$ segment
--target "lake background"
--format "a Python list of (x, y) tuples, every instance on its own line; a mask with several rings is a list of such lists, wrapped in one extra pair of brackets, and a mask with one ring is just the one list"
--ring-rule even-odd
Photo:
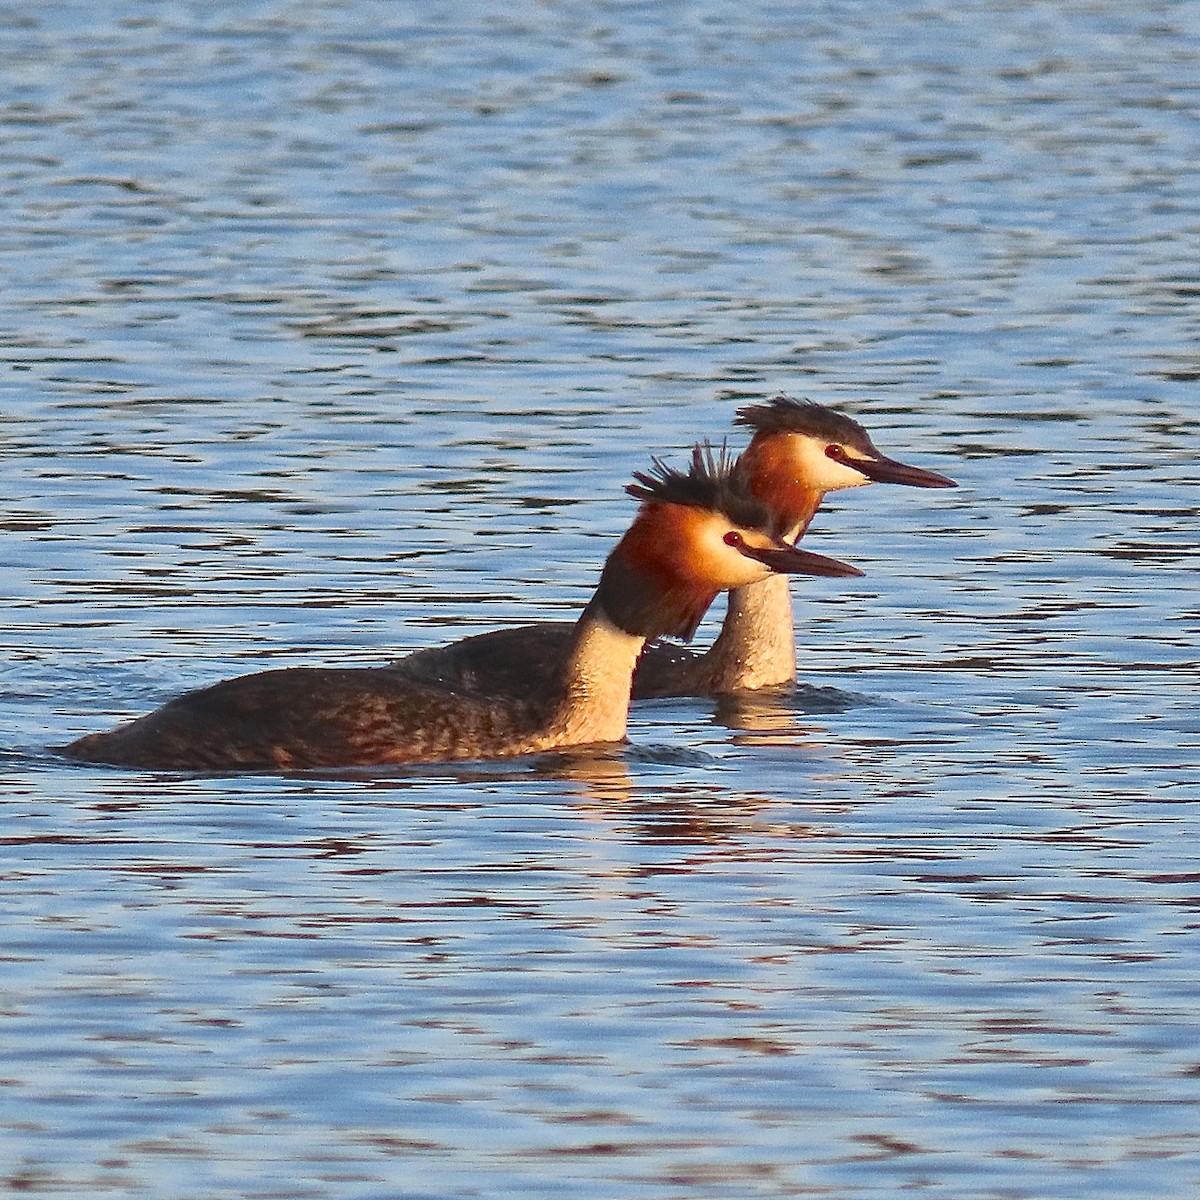
[[(5, 497), (0, 552), (0, 1192), (169, 1198), (571, 1198), (610, 1200), (931, 1196), (955, 1200), (1187, 1196), (1200, 1189), (1200, 875), (1196, 442), (1200, 411), (1200, 7), (1186, 2), (817, 3), (47, 3), (0, 7), (0, 469)], [(863, 581), (795, 580), (802, 683), (793, 694), (741, 702), (657, 701), (635, 707), (628, 747), (606, 755), (327, 778), (205, 778), (78, 767), (45, 750), (196, 686), (270, 665), (367, 663), (509, 622), (576, 613), (634, 508), (621, 487), (649, 458), (727, 434), (735, 407), (783, 391), (836, 405), (866, 423), (884, 452), (955, 476), (954, 493), (875, 487), (832, 497), (805, 544), (861, 565)]]

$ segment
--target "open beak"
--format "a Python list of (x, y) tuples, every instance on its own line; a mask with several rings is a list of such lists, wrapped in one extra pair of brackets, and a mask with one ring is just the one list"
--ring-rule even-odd
[(741, 553), (762, 563), (775, 572), (786, 574), (794, 573), (830, 577), (855, 577), (864, 575), (862, 571), (851, 565), (832, 558), (797, 548), (781, 541), (772, 547), (759, 548), (743, 544), (739, 548)]
[(925, 488), (949, 488), (958, 486), (955, 481), (941, 474), (905, 464), (881, 455), (871, 458), (848, 457), (841, 460), (874, 482), (889, 483)]

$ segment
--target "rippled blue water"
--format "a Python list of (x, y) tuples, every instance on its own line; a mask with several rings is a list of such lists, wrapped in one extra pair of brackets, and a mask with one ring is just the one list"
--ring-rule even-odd
[[(917, 1194), (957, 1200), (1185, 1196), (1200, 1188), (1197, 543), (1200, 248), (1200, 7), (1187, 3), (608, 3), (73, 4), (53, 1), (0, 11), (0, 420), (2, 427), (0, 869), (0, 1190), (161, 1197), (574, 1197), (624, 1200)], [(808, 543), (867, 568), (865, 580), (797, 582), (803, 688), (766, 701), (655, 701), (634, 710), (630, 746), (614, 755), (328, 779), (198, 778), (66, 766), (44, 747), (149, 708), (181, 689), (274, 663), (370, 663), (507, 621), (575, 612), (632, 509), (620, 488), (646, 457), (724, 433), (736, 404), (782, 390), (839, 405), (867, 423), (883, 450), (956, 476), (958, 492), (856, 491), (827, 506)]]

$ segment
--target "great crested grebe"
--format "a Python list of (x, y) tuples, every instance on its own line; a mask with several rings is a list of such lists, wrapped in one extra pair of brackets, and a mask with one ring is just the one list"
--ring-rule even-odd
[(151, 769), (284, 770), (506, 757), (562, 747), (623, 740), (625, 734), (633, 672), (646, 639), (661, 636), (690, 637), (719, 591), (760, 581), (779, 571), (843, 577), (862, 573), (847, 564), (797, 549), (773, 535), (770, 511), (747, 491), (729, 461), (697, 446), (685, 473), (658, 462), (625, 490), (642, 502), (634, 521), (606, 560), (597, 590), (572, 629), (560, 681), (528, 685), (524, 698), (474, 695), (418, 681), (393, 668), (291, 668), (252, 674), (185, 694), (148, 715), (107, 732), (84, 736), (61, 750), (74, 759)]
[[(928, 488), (956, 487), (949, 477), (884, 457), (859, 422), (817, 403), (778, 396), (765, 403), (739, 408), (734, 423), (754, 430), (752, 440), (734, 468), (739, 480), (771, 510), (777, 533), (792, 544), (803, 535), (827, 492), (881, 482)], [(775, 576), (730, 591), (723, 626), (711, 649), (702, 653), (663, 643), (647, 644), (634, 679), (633, 697), (716, 695), (790, 683), (796, 676), (795, 642), (790, 593), (786, 578)], [(414, 652), (393, 665), (411, 678), (490, 695), (522, 695), (534, 680), (557, 676), (566, 658), (572, 628), (568, 622), (544, 622), (529, 626), (499, 630), (473, 636), (450, 645)]]

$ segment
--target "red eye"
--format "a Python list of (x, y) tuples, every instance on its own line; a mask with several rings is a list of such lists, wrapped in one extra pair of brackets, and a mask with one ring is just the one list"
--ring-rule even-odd
[(744, 545), (744, 540), (741, 534), (736, 531), (730, 531), (724, 535), (724, 542), (729, 546), (737, 548)]
[(826, 446), (825, 455), (831, 459), (840, 463), (846, 463), (847, 457), (842, 447), (836, 444)]

